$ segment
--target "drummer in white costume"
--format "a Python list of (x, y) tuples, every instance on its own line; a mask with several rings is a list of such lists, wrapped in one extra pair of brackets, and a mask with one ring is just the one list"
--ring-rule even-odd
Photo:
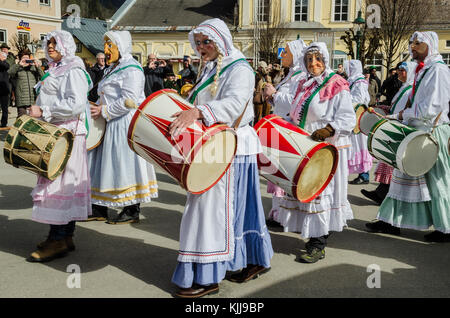
[[(412, 91), (409, 97), (409, 106), (397, 114), (390, 116), (416, 129), (431, 132), (439, 144), (439, 152), (437, 161), (431, 170), (423, 176), (414, 178), (408, 176), (395, 169), (388, 195), (381, 205), (377, 217), (380, 221), (366, 225), (370, 230), (395, 226), (400, 228), (427, 229), (432, 225), (436, 230), (424, 236), (427, 241), (440, 242), (450, 242), (450, 157), (448, 151), (448, 141), (450, 137), (449, 112), (450, 90), (450, 71), (443, 61), (438, 49), (438, 35), (434, 32), (415, 32), (412, 36), (410, 42), (410, 53), (412, 57), (418, 64), (416, 68)], [(396, 177), (400, 182), (395, 182)]]
[[(411, 92), (414, 79), (415, 69), (417, 65), (415, 62), (401, 62), (397, 67), (398, 78), (403, 84), (397, 93), (393, 98), (389, 110), (389, 114), (396, 114), (405, 108)], [(368, 191), (364, 189), (361, 189), (361, 193), (366, 197), (374, 201), (379, 205), (380, 205), (388, 193), (394, 168), (386, 163), (379, 161), (374, 172), (375, 177), (374, 180), (380, 183), (374, 191)], [(398, 229), (394, 229), (394, 234), (398, 232)]]
[(339, 150), (339, 162), (335, 175), (329, 184), (319, 197), (309, 203), (302, 203), (289, 196), (285, 196), (280, 203), (280, 220), (286, 232), (300, 232), (303, 238), (311, 238), (306, 244), (306, 252), (299, 256), (298, 261), (302, 262), (313, 263), (325, 257), (325, 246), (330, 231), (342, 231), (347, 221), (354, 217), (347, 196), (348, 167), (347, 163), (350, 144), (350, 134), (355, 125), (356, 118), (352, 105), (348, 82), (329, 68), (329, 55), (325, 43), (320, 43), (313, 42), (303, 51), (304, 57), (301, 61), (302, 69), (308, 73), (308, 77), (300, 81), (297, 86), (297, 92), (290, 113), (291, 120), (300, 127), (311, 133), (311, 137), (318, 142), (324, 140), (336, 146)]
[[(351, 184), (369, 184), (369, 172), (372, 166), (372, 157), (369, 152), (367, 146), (367, 136), (361, 133), (356, 134), (352, 131), (350, 139), (351, 139), (351, 147), (348, 164), (349, 174), (357, 173), (359, 174), (357, 178), (349, 182)], [(348, 80), (350, 87), (350, 92), (352, 99), (352, 103), (368, 105), (370, 98), (368, 90), (368, 83), (363, 74), (362, 63), (358, 60), (352, 60), (348, 61), (344, 61), (344, 69), (348, 76)]]
[(177, 266), (171, 281), (179, 287), (176, 296), (190, 298), (200, 297), (218, 291), (218, 283), (223, 280), (227, 271), (235, 271), (244, 268), (240, 273), (231, 277), (231, 281), (242, 282), (256, 277), (270, 268), (270, 260), (273, 255), (270, 237), (266, 227), (260, 192), (260, 187), (256, 156), (262, 149), (255, 131), (249, 124), (254, 118), (252, 100), (255, 77), (254, 73), (241, 52), (234, 48), (230, 31), (224, 22), (218, 18), (205, 21), (189, 33), (189, 40), (197, 55), (201, 56), (202, 63), (197, 82), (190, 94), (189, 99), (197, 108), (174, 114), (176, 118), (170, 127), (172, 135), (176, 136), (195, 121), (200, 119), (208, 126), (220, 122), (232, 127), (243, 112), (244, 113), (237, 132), (238, 143), (235, 161), (219, 182), (207, 192), (199, 195), (187, 193), (187, 201), (180, 228), (180, 247)]
[(105, 53), (109, 67), (105, 71), (105, 75), (98, 85), (98, 93), (100, 97), (96, 104), (91, 106), (91, 114), (94, 119), (102, 116), (107, 122), (104, 138), (102, 144), (88, 153), (92, 192), (93, 213), (94, 219), (101, 220), (107, 218), (107, 208), (123, 207), (121, 212), (115, 219), (107, 220), (111, 224), (122, 224), (139, 222), (140, 203), (149, 202), (153, 198), (157, 197), (157, 182), (153, 166), (133, 152), (128, 146), (127, 137), (128, 127), (136, 110), (125, 107), (125, 99), (132, 99), (137, 105), (145, 99), (144, 88), (145, 80), (142, 67), (131, 55), (132, 44), (130, 32), (126, 31), (107, 31), (105, 35)]
[[(289, 119), (289, 114), (292, 102), (294, 98), (297, 83), (306, 76), (306, 73), (301, 70), (300, 63), (301, 56), (303, 50), (306, 46), (303, 40), (298, 39), (287, 44), (282, 56), (281, 62), (283, 67), (289, 67), (289, 72), (281, 82), (275, 87), (270, 84), (266, 84), (263, 94), (265, 99), (269, 101), (274, 106), (273, 113), (280, 116), (285, 119)], [(272, 194), (272, 208), (266, 223), (270, 226), (279, 226), (278, 213), (279, 200), (285, 195), (284, 190), (270, 182), (268, 182), (267, 191)]]
[(86, 148), (86, 136), (85, 115), (88, 108), (87, 93), (92, 86), (90, 78), (81, 59), (75, 55), (76, 46), (71, 34), (65, 31), (52, 31), (46, 35), (43, 41), (43, 48), (50, 63), (49, 71), (43, 77), (36, 87), (39, 94), (35, 105), (31, 106), (30, 115), (72, 131), (75, 137), (71, 154), (64, 171), (59, 177), (52, 181), (38, 175), (37, 185), (32, 192), (33, 204), (32, 220), (50, 225), (50, 232), (46, 241), (38, 244), (38, 248), (27, 260), (33, 262), (39, 262), (50, 261), (56, 257), (65, 256), (67, 251), (75, 250), (72, 238), (75, 228), (75, 221), (85, 220), (91, 212), (90, 187)]

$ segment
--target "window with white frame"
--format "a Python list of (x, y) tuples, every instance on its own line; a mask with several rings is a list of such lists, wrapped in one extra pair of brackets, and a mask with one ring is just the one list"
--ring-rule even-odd
[(365, 66), (375, 66), (377, 71), (381, 73), (382, 72), (382, 68), (383, 56), (382, 54), (375, 54), (373, 58), (374, 59), (367, 59), (365, 64), (367, 65)]
[(270, 5), (270, 1), (268, 0), (257, 0), (257, 16), (258, 22), (268, 22), (269, 13)]
[(45, 5), (50, 6), (50, 1), (52, 0), (39, 0), (40, 5)]
[(2, 29), (0, 29), (0, 43), (7, 43), (7, 39), (6, 30)]
[(441, 54), (443, 59), (443, 60), (446, 65), (450, 67), (450, 53), (443, 53)]
[(308, 19), (308, 4), (309, 0), (295, 0), (294, 3), (294, 21), (307, 21)]
[(332, 67), (333, 65), (333, 70), (337, 70), (340, 63), (341, 64), (343, 65), (345, 60), (348, 58), (347, 57), (346, 55), (335, 55), (333, 56), (333, 60)]
[(28, 44), (32, 41), (29, 40), (31, 39), (30, 34), (31, 33), (20, 31), (18, 31), (18, 39), (19, 43), (23, 43)]
[(450, 40), (446, 40), (446, 47), (450, 47)]
[(349, 20), (349, 15), (350, 3), (349, 5), (350, 0), (334, 0), (333, 3), (333, 18), (332, 20), (336, 22), (347, 21)]
[(46, 35), (46, 33), (40, 33), (39, 38), (40, 36), (40, 41), (43, 41), (45, 39)]

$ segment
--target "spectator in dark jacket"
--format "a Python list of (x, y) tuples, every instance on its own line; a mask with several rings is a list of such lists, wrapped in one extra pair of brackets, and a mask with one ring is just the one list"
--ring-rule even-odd
[(167, 63), (163, 60), (158, 61), (155, 54), (150, 54), (148, 57), (148, 63), (144, 70), (145, 80), (145, 85), (144, 90), (146, 97), (157, 91), (164, 88), (164, 80), (166, 76), (171, 70), (167, 65)]
[(98, 83), (103, 77), (106, 68), (108, 67), (106, 65), (105, 54), (100, 52), (96, 55), (96, 60), (97, 60), (96, 64), (91, 68), (88, 70), (89, 74), (90, 75), (93, 82), (92, 83), (94, 87), (89, 93), (88, 97), (89, 101), (96, 102), (97, 101), (99, 97), (97, 92), (97, 88), (96, 86)]
[(391, 75), (384, 81), (379, 92), (380, 95), (385, 95), (386, 99), (383, 104), (386, 105), (391, 105), (391, 101), (403, 84), (398, 78), (396, 71), (400, 65), (402, 63), (399, 63), (396, 69), (391, 69), (390, 72)]
[(9, 97), (11, 89), (11, 86), (9, 81), (9, 77), (8, 73), (9, 65), (6, 60), (7, 58), (7, 54), (3, 52), (0, 52), (0, 104), (2, 113), (0, 127), (2, 128), (7, 126), (8, 116)]
[(191, 59), (189, 56), (185, 56), (183, 60), (183, 69), (178, 73), (181, 77), (181, 84), (182, 86), (188, 83), (194, 84), (196, 80), (197, 76), (197, 73), (195, 69), (192, 65), (191, 63)]
[[(6, 43), (2, 43), (0, 47), (1, 52), (5, 53), (7, 56), (6, 61), (8, 64), (11, 69), (12, 64), (13, 65), (16, 64), (16, 58), (14, 54), (10, 52), (9, 53), (10, 48)], [(9, 105), (13, 106), (13, 98), (14, 100), (13, 93), (13, 84), (10, 78), (10, 87), (11, 89), (9, 99), (10, 100)]]
[(44, 74), (42, 70), (40, 61), (35, 59), (30, 60), (31, 52), (28, 50), (24, 50), (19, 53), (19, 63), (12, 66), (8, 71), (10, 77), (14, 84), (15, 103), (15, 107), (17, 107), (17, 118), (26, 113), (26, 109), (35, 103), (36, 95), (34, 87)]

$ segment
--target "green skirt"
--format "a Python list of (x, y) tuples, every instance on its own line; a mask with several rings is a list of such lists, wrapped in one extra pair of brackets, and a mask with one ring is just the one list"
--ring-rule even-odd
[(450, 158), (448, 150), (448, 142), (450, 135), (450, 125), (446, 124), (436, 128), (433, 134), (439, 144), (439, 152), (437, 161), (431, 170), (425, 176), (427, 184), (431, 197), (431, 201), (412, 203), (398, 200), (388, 197), (384, 200), (378, 212), (377, 219), (384, 221), (397, 227), (415, 229), (428, 229), (432, 224), (436, 230), (445, 233), (450, 233)]

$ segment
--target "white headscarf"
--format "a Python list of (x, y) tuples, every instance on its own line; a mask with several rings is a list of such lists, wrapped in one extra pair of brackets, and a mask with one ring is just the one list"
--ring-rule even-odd
[(129, 31), (107, 31), (104, 36), (107, 37), (117, 46), (121, 56), (119, 60), (119, 62), (132, 58), (132, 39), (131, 35)]
[[(424, 61), (424, 64), (427, 65), (430, 63), (434, 62), (443, 61), (442, 57), (439, 53), (439, 49), (438, 36), (435, 32), (431, 31), (421, 32), (418, 31), (414, 32), (409, 41), (413, 41), (416, 37), (419, 42), (423, 42), (427, 44), (428, 48), (428, 54)], [(412, 56), (411, 45), (410, 47), (409, 45), (409, 51), (412, 58)]]
[(225, 22), (217, 18), (213, 18), (215, 19), (210, 19), (203, 22), (197, 27), (189, 33), (188, 37), (192, 47), (196, 54), (200, 56), (199, 52), (197, 50), (194, 38), (194, 34), (198, 34), (200, 33), (206, 36), (210, 39), (214, 41), (218, 48), (221, 54), (225, 57), (231, 56), (233, 54), (240, 51), (233, 46), (232, 37), (231, 33), (225, 23)]
[(300, 62), (303, 57), (303, 51), (306, 47), (306, 45), (302, 39), (297, 39), (297, 40), (287, 43), (291, 52), (293, 56), (293, 63), (292, 67), (299, 66), (300, 66)]
[(363, 72), (362, 65), (360, 60), (347, 60), (345, 61), (344, 62), (344, 69), (347, 74), (348, 78), (348, 82), (351, 84), (356, 80), (359, 78), (364, 78)]
[[(57, 30), (48, 33), (43, 40), (42, 43), (43, 50), (45, 51), (46, 57), (49, 62), (49, 72), (57, 76), (62, 74), (68, 70), (72, 68), (77, 67), (81, 68), (85, 71), (85, 66), (83, 60), (79, 57), (75, 55), (76, 49), (76, 45), (74, 41), (73, 37), (69, 32), (62, 30)], [(62, 56), (61, 63), (57, 68), (57, 63), (48, 55), (47, 48), (47, 42), (52, 38), (54, 38), (56, 42), (55, 50), (59, 52)]]

